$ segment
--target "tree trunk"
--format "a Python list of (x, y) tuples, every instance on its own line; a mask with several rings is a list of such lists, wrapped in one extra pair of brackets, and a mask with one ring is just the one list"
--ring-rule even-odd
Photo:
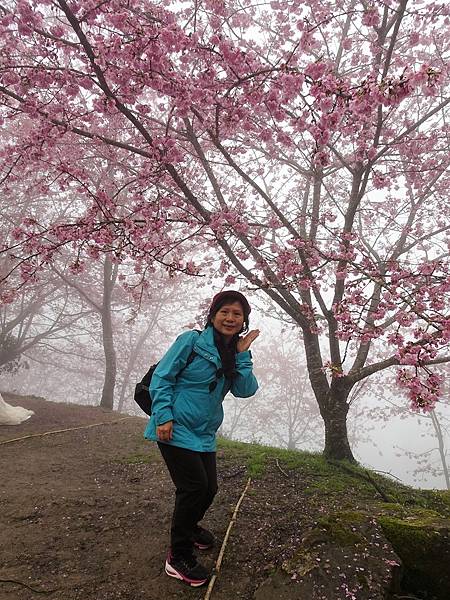
[(320, 407), (320, 411), (324, 421), (325, 427), (325, 445), (323, 454), (327, 459), (342, 460), (346, 459), (352, 462), (356, 462), (351, 450), (348, 439), (347, 424), (347, 415), (349, 408), (347, 401), (349, 390), (343, 389), (343, 386), (335, 386), (333, 381), (328, 396), (325, 402), (319, 403)]
[(450, 476), (446, 459), (446, 452), (443, 434), (442, 433), (442, 429), (438, 418), (434, 410), (430, 412), (438, 443), (438, 448), (440, 456), (443, 469), (443, 474), (445, 479), (446, 485), (447, 490), (450, 490)]
[(343, 411), (340, 407), (336, 407), (330, 411), (324, 419), (325, 427), (325, 445), (323, 454), (327, 458), (337, 460), (348, 460), (352, 462), (356, 462), (351, 450), (348, 439), (346, 418), (347, 410)]
[(104, 280), (103, 303), (101, 315), (102, 325), (102, 335), (105, 360), (105, 375), (100, 406), (105, 409), (112, 410), (114, 401), (114, 391), (116, 379), (116, 356), (114, 347), (112, 318), (111, 307), (111, 298), (114, 285), (114, 279), (112, 262), (109, 256), (107, 256), (104, 265)]
[[(130, 376), (133, 370), (142, 347), (147, 336), (142, 335), (138, 340), (135, 347), (131, 351), (123, 377), (120, 389), (119, 399), (117, 407), (118, 412), (122, 412), (126, 396), (129, 389), (129, 384)], [(141, 375), (142, 377), (144, 374), (144, 370)]]
[(291, 437), (289, 437), (287, 445), (287, 449), (290, 450), (296, 450), (296, 440)]
[(323, 454), (327, 459), (356, 461), (352, 453), (348, 439), (347, 425), (346, 420), (349, 407), (347, 401), (352, 385), (347, 377), (334, 377), (330, 385), (324, 371), (318, 336), (305, 328), (303, 332), (304, 345), (306, 353), (309, 380), (317, 401), (325, 427), (325, 444)]
[[(142, 332), (137, 341), (135, 346), (131, 350), (126, 369), (124, 375), (120, 390), (119, 400), (117, 410), (122, 413), (126, 393), (128, 389), (129, 379), (141, 350), (144, 343), (149, 337), (157, 323), (164, 303), (163, 299), (156, 307), (152, 315), (152, 317), (144, 332)], [(150, 366), (150, 362), (147, 361), (147, 369), (141, 373), (141, 378), (146, 371)]]

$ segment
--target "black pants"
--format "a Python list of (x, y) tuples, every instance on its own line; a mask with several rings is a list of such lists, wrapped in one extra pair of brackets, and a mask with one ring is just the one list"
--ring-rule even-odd
[(171, 528), (171, 551), (174, 556), (191, 554), (193, 549), (192, 536), (195, 528), (211, 504), (218, 489), (217, 485), (216, 452), (198, 452), (166, 444), (158, 443), (159, 448), (167, 466), (172, 480), (176, 487), (175, 502)]

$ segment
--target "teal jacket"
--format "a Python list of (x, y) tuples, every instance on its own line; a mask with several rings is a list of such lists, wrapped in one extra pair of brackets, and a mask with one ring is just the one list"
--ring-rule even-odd
[[(173, 438), (168, 444), (201, 452), (212, 452), (216, 450), (216, 433), (223, 420), (223, 410), (222, 403), (225, 395), (230, 391), (235, 397), (248, 397), (254, 395), (259, 386), (252, 370), (253, 365), (250, 351), (236, 353), (236, 375), (231, 384), (222, 376), (217, 379), (217, 372), (222, 366), (220, 356), (214, 341), (213, 327), (209, 326), (202, 332), (190, 331), (182, 333), (175, 341), (160, 361), (153, 374), (150, 385), (150, 392), (152, 399), (152, 413), (143, 437), (157, 442), (156, 427), (168, 421), (173, 420)], [(195, 351), (193, 360), (186, 367), (191, 351)], [(210, 392), (209, 387), (212, 382), (217, 382), (215, 389)]]

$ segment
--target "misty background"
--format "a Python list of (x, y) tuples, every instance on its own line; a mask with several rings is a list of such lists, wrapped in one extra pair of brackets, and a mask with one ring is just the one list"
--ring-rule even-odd
[[(127, 265), (114, 266), (107, 284), (107, 259), (92, 262), (83, 272), (75, 273), (63, 264), (52, 268), (37, 284), (26, 286), (14, 301), (1, 307), (0, 391), (40, 396), (48, 400), (98, 406), (112, 373), (105, 356), (114, 357), (115, 368), (113, 389), (114, 409), (124, 413), (145, 416), (133, 401), (134, 386), (151, 364), (158, 361), (177, 335), (186, 329), (203, 327), (211, 297), (223, 287), (218, 285), (219, 279), (198, 277), (169, 277), (166, 272), (153, 273), (151, 284), (137, 296), (129, 285)], [(248, 399), (235, 399), (230, 393), (224, 401), (225, 417), (220, 433), (231, 439), (265, 444), (286, 448), (321, 452), (323, 448), (323, 423), (308, 380), (300, 330), (258, 293), (243, 289), (252, 304), (250, 327), (261, 329), (261, 335), (252, 349), (256, 373), (261, 387), (256, 396)], [(447, 455), (450, 442), (450, 409), (447, 389), (432, 415), (415, 413), (408, 408), (408, 401), (396, 385), (394, 368), (370, 378), (353, 391), (348, 421), (349, 439), (356, 459), (363, 465), (387, 474), (415, 487), (448, 489)], [(109, 297), (111, 334), (105, 342), (105, 295)]]

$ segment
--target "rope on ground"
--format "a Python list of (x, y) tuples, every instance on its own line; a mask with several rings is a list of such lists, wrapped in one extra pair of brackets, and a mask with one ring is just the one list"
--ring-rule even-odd
[(209, 600), (216, 580), (219, 573), (225, 550), (230, 534), (232, 528), (236, 520), (238, 511), (247, 491), (249, 487), (251, 482), (251, 478), (249, 478), (247, 482), (246, 486), (239, 499), (237, 503), (232, 517), (227, 529), (215, 567), (215, 572), (210, 581), (205, 595), (204, 600)]
[(54, 430), (42, 433), (32, 434), (26, 436), (15, 438), (8, 440), (0, 442), (0, 445), (6, 444), (23, 440), (36, 437), (41, 437), (54, 434), (90, 428), (105, 425), (115, 424), (125, 420), (134, 419), (135, 417), (128, 416), (117, 420), (98, 423), (91, 424), (77, 427), (58, 430)]

